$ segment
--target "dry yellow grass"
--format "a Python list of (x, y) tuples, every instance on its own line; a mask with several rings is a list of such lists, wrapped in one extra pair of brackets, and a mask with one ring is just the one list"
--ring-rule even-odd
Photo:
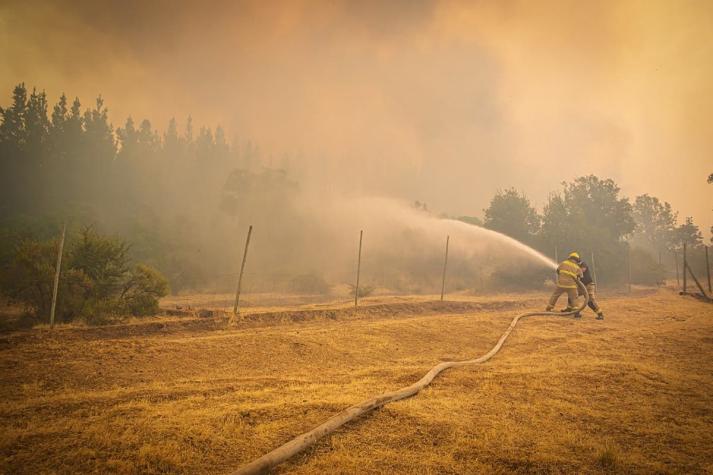
[[(475, 357), (487, 352), (516, 313), (543, 306), (544, 294), (469, 299), (445, 305), (423, 303), (423, 299), (373, 299), (378, 305), (353, 316), (347, 308), (300, 314), (249, 315), (229, 329), (222, 320), (170, 319), (105, 328), (38, 329), (0, 336), (0, 424), (0, 470), (10, 473), (79, 472), (156, 473), (162, 472), (225, 473), (292, 438), (349, 405), (373, 395), (412, 383), (438, 361)], [(415, 398), (395, 403), (354, 422), (278, 469), (298, 473), (640, 472), (707, 472), (713, 468), (713, 306), (663, 291), (602, 299), (608, 318), (600, 323), (587, 311), (582, 321), (542, 316), (523, 321), (494, 360), (478, 367), (449, 370)]]

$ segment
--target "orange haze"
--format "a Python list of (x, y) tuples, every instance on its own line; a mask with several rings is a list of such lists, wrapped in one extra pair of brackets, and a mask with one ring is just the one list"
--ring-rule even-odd
[(181, 2), (173, 1), (9, 1), (0, 4), (0, 104), (7, 105), (12, 86), (21, 81), (46, 89), (53, 102), (61, 91), (80, 96), (87, 106), (99, 92), (106, 98), (114, 125), (121, 125), (128, 114), (150, 120), (161, 129), (172, 115), (182, 123), (189, 112), (197, 124), (224, 124), (229, 136), (258, 141), (266, 157), (287, 153), (300, 158), (313, 177), (344, 189), (393, 195), (427, 202), (431, 208), (455, 214), (479, 214), (495, 190), (513, 185), (523, 190), (540, 206), (561, 181), (591, 173), (616, 179), (629, 197), (648, 192), (672, 203), (682, 216), (693, 215), (706, 231), (713, 223), (713, 188), (705, 179), (713, 170), (713, 3), (700, 1), (502, 1), (474, 2), (407, 0), (374, 1), (318, 0)]

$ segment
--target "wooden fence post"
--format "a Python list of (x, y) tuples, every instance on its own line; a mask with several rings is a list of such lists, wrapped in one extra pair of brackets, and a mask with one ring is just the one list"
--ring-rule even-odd
[(693, 272), (693, 271), (687, 263), (686, 265), (686, 269), (684, 269), (684, 275), (687, 269), (689, 272), (699, 290), (700, 290), (702, 297), (708, 300), (712, 300), (711, 299), (705, 292), (702, 286)]
[(355, 300), (354, 302), (355, 308), (358, 307), (359, 288), (360, 274), (361, 254), (362, 250), (363, 230), (361, 230), (360, 233), (359, 245), (358, 254), (358, 260), (356, 280), (355, 293)]
[(592, 270), (593, 278), (596, 285), (599, 290), (600, 287), (600, 283), (597, 277), (595, 261), (595, 256), (593, 252), (591, 254)]
[(708, 246), (705, 246), (706, 269), (707, 276), (707, 280), (709, 293), (713, 294), (713, 290), (711, 287), (711, 279), (710, 270), (709, 253)]
[(449, 242), (449, 234), (447, 237), (445, 251), (445, 255), (443, 268), (442, 283), (441, 296), (440, 300), (443, 301), (444, 299), (445, 288), (446, 274), (448, 258)]
[(627, 259), (628, 265), (628, 293), (631, 293), (631, 248), (629, 245), (628, 250), (628, 255)]
[(62, 233), (60, 239), (55, 273), (53, 286), (53, 290), (50, 314), (50, 328), (54, 328), (55, 315), (57, 298), (58, 294), (58, 288), (60, 276), (62, 259), (66, 232), (66, 220), (63, 225)]
[(675, 266), (676, 272), (677, 288), (680, 288), (681, 284), (680, 283), (680, 274), (679, 270), (677, 254), (675, 250), (673, 252)]
[(250, 240), (253, 227), (254, 226), (250, 225), (248, 230), (241, 267), (238, 280), (234, 305), (233, 314), (236, 315), (239, 313), (239, 302), (240, 298), (242, 281)]
[(688, 266), (687, 263), (687, 245), (684, 241), (683, 246), (683, 270), (682, 268), (683, 276), (683, 293), (687, 292), (687, 275), (686, 271)]

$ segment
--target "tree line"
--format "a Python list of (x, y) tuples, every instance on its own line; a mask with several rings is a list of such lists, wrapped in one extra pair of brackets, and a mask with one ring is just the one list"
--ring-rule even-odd
[[(54, 263), (52, 253), (62, 221), (75, 223), (68, 236), (68, 271), (61, 285), (68, 297), (60, 310), (62, 320), (101, 314), (96, 310), (111, 307), (139, 315), (155, 309), (156, 299), (168, 291), (168, 283), (174, 291), (200, 288), (217, 274), (232, 272), (238, 257), (234, 234), (249, 223), (264, 231), (272, 227), (270, 244), (255, 248), (265, 269), (279, 269), (291, 261), (293, 268), (304, 268), (306, 259), (290, 251), (295, 244), (310, 238), (293, 234), (300, 225), (293, 201), (300, 184), (291, 176), (289, 156), (284, 156), (274, 167), (266, 164), (257, 144), (227, 140), (223, 128), (195, 128), (189, 115), (181, 128), (173, 118), (161, 133), (147, 120), (135, 121), (131, 116), (117, 129), (109, 122), (108, 109), (100, 96), (89, 108), (63, 94), (51, 108), (44, 92), (18, 85), (13, 89), (10, 106), (0, 109), (0, 268), (0, 284), (4, 293), (30, 302), (40, 315), (46, 313), (47, 297)], [(587, 259), (594, 253), (598, 272), (606, 284), (624, 281), (630, 261), (634, 278), (640, 282), (655, 283), (673, 268), (672, 255), (686, 243), (694, 254), (702, 249), (701, 232), (690, 216), (681, 225), (671, 205), (647, 194), (628, 200), (613, 180), (588, 175), (563, 184), (562, 189), (550, 195), (541, 213), (536, 210), (525, 195), (512, 188), (496, 192), (482, 218), (464, 216), (461, 220), (503, 232), (553, 257), (562, 257), (575, 248)], [(492, 276), (504, 284), (522, 282), (525, 287), (540, 283), (550, 275), (539, 270), (514, 269)]]
[[(118, 201), (123, 209), (135, 207), (138, 201), (161, 202), (166, 189), (190, 185), (194, 187), (212, 184), (211, 176), (222, 175), (237, 167), (249, 170), (256, 169), (261, 158), (259, 148), (248, 141), (242, 148), (229, 145), (222, 128), (200, 127), (196, 134), (190, 115), (186, 120), (183, 130), (179, 132), (177, 120), (171, 119), (162, 135), (146, 119), (137, 124), (130, 116), (123, 126), (114, 129), (108, 118), (108, 110), (100, 95), (91, 107), (83, 109), (78, 97), (71, 102), (64, 93), (50, 111), (45, 91), (29, 90), (22, 83), (13, 89), (11, 106), (0, 109), (0, 168), (2, 215), (25, 213), (30, 214), (63, 212), (92, 202), (104, 210)], [(175, 195), (169, 198), (175, 204)]]
[[(167, 293), (169, 281), (173, 290), (199, 286), (224, 260), (218, 250), (205, 249), (205, 235), (211, 232), (215, 213), (233, 217), (242, 212), (244, 189), (256, 189), (255, 195), (290, 189), (291, 183), (281, 171), (263, 169), (260, 148), (251, 142), (229, 144), (222, 128), (195, 127), (189, 115), (182, 127), (172, 118), (162, 134), (147, 120), (135, 121), (131, 116), (116, 129), (109, 121), (108, 109), (100, 95), (89, 108), (63, 94), (51, 108), (45, 92), (18, 84), (13, 90), (10, 105), (0, 108), (0, 292), (10, 298), (27, 303), (34, 317), (46, 319), (59, 234), (63, 222), (70, 222), (66, 266), (60, 283), (59, 322), (80, 318), (99, 321), (121, 313), (139, 315), (157, 310), (157, 299)], [(289, 159), (285, 156), (280, 164), (286, 167)]]
[(678, 224), (678, 214), (669, 203), (647, 194), (636, 196), (632, 201), (623, 195), (614, 180), (588, 175), (563, 184), (561, 191), (550, 194), (541, 213), (534, 208), (527, 196), (513, 188), (498, 191), (484, 211), (483, 226), (506, 234), (534, 247), (550, 257), (564, 258), (571, 250), (578, 250), (587, 261), (594, 255), (598, 269), (609, 283), (620, 282), (628, 278), (630, 262), (633, 281), (643, 283), (655, 283), (663, 280), (676, 264), (674, 257), (680, 256), (684, 243), (688, 246), (694, 267), (704, 273), (702, 254), (704, 244), (702, 234), (692, 217), (685, 217), (683, 224)]
[[(264, 193), (292, 186), (284, 172), (263, 166), (264, 160), (259, 147), (250, 141), (228, 143), (223, 128), (195, 127), (189, 114), (182, 127), (172, 118), (162, 134), (147, 120), (136, 121), (130, 116), (121, 127), (115, 127), (109, 122), (108, 109), (100, 95), (90, 107), (83, 107), (78, 97), (71, 101), (64, 93), (51, 108), (45, 93), (19, 84), (13, 90), (11, 103), (0, 110), (0, 265), (7, 265), (18, 241), (24, 238), (53, 239), (64, 220), (83, 225), (88, 223), (105, 233), (130, 237), (132, 244), (129, 252), (132, 258), (148, 262), (165, 273), (174, 289), (195, 286), (210, 273), (210, 265), (222, 262), (217, 252), (207, 258), (201, 235), (215, 225), (215, 213), (233, 217), (241, 211), (236, 200), (243, 188), (252, 187)], [(284, 155), (277, 165), (289, 168), (289, 157)]]

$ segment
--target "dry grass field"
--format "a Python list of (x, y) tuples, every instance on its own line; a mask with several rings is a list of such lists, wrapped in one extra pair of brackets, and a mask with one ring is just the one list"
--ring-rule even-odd
[[(545, 294), (464, 297), (443, 304), (424, 298), (373, 298), (356, 314), (344, 304), (320, 304), (289, 309), (250, 307), (243, 318), (228, 327), (226, 318), (163, 317), (106, 327), (39, 328), (0, 334), (0, 471), (7, 473), (224, 473), (272, 449), (350, 405), (375, 394), (410, 384), (439, 361), (477, 357), (490, 349), (515, 314), (544, 307)], [(278, 469), (282, 473), (712, 473), (713, 469), (713, 307), (664, 288), (602, 298), (607, 320), (597, 322), (588, 310), (581, 321), (556, 317), (537, 317), (522, 321), (499, 354), (485, 365), (449, 370), (418, 396), (387, 406), (348, 425)], [(197, 296), (180, 303), (207, 304)], [(226, 306), (217, 298), (214, 308)]]

